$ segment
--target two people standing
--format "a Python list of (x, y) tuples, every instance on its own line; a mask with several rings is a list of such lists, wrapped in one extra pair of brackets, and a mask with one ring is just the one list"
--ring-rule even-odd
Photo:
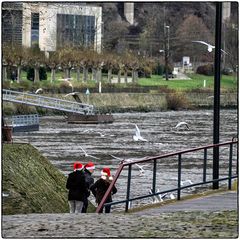
[[(101, 177), (94, 184), (94, 180), (91, 174), (94, 172), (95, 166), (92, 162), (87, 163), (84, 167), (80, 162), (74, 162), (74, 171), (69, 174), (67, 181), (66, 187), (69, 191), (68, 196), (68, 200), (70, 209), (70, 213), (86, 213), (88, 205), (88, 198), (90, 195), (90, 190), (96, 198), (96, 203), (99, 205), (113, 178), (110, 173), (110, 168), (104, 168), (101, 172)], [(117, 191), (116, 187), (114, 186), (106, 201), (106, 203), (112, 202), (112, 194), (115, 194)], [(105, 213), (110, 213), (111, 206), (105, 206)]]

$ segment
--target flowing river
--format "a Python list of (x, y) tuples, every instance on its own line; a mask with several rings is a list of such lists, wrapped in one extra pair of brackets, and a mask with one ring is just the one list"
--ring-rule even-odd
[[(142, 113), (144, 112), (121, 113), (113, 114), (115, 122), (111, 124), (68, 124), (63, 116), (45, 116), (40, 118), (40, 130), (35, 132), (30, 132), (14, 133), (13, 138), (15, 142), (29, 142), (34, 146), (58, 168), (62, 172), (66, 175), (72, 171), (74, 162), (79, 161), (84, 164), (92, 160), (96, 165), (96, 169), (93, 175), (96, 181), (100, 175), (100, 172), (103, 167), (109, 167), (114, 176), (121, 159), (135, 158), (139, 158), (164, 154), (212, 144), (213, 140), (213, 110), (199, 110), (197, 111), (174, 111), (154, 112)], [(162, 190), (177, 187), (177, 157), (160, 160), (157, 165), (157, 181), (156, 188)], [(138, 166), (133, 165), (132, 170), (131, 193), (131, 197), (135, 197), (141, 194), (147, 194), (151, 188), (152, 184), (152, 163), (143, 167), (144, 171), (142, 175)], [(238, 132), (238, 115), (237, 110), (220, 110), (220, 142), (231, 141), (232, 137), (236, 137)], [(203, 151), (196, 154), (189, 154), (183, 161), (182, 180), (190, 180), (194, 183), (202, 180), (202, 167)], [(123, 200), (126, 196), (127, 176), (128, 172), (126, 167), (121, 174), (116, 184), (119, 192), (114, 196), (114, 200)], [(223, 146), (220, 150), (220, 172), (225, 176), (228, 172), (227, 166), (228, 156), (228, 148)], [(133, 136), (135, 132), (135, 124), (137, 124), (143, 138), (147, 139), (147, 141), (134, 141)], [(173, 128), (181, 121), (188, 122), (189, 130), (185, 128), (179, 129)], [(207, 170), (207, 180), (211, 180), (212, 174), (212, 169)], [(236, 147), (235, 150), (233, 165), (236, 166)], [(83, 150), (88, 154), (93, 156), (85, 156)], [(143, 201), (151, 202), (151, 198)], [(212, 162), (208, 164), (211, 166)]]

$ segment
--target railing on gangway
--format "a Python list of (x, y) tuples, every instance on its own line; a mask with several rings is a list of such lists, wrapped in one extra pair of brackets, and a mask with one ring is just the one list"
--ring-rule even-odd
[(37, 114), (30, 114), (26, 115), (13, 115), (11, 119), (12, 125), (13, 127), (22, 126), (35, 125), (39, 125), (39, 115)]
[[(232, 168), (233, 154), (233, 145), (237, 145), (238, 141), (233, 138), (232, 141), (227, 142), (218, 144), (214, 144), (196, 148), (186, 150), (167, 154), (152, 157), (148, 157), (140, 160), (134, 161), (130, 159), (123, 160), (120, 164), (113, 179), (102, 200), (98, 207), (97, 206), (96, 212), (99, 213), (101, 209), (105, 206), (111, 205), (115, 205), (125, 203), (125, 211), (127, 212), (129, 208), (129, 203), (138, 200), (155, 196), (161, 194), (169, 193), (173, 192), (177, 192), (177, 200), (181, 200), (181, 190), (191, 187), (224, 181), (228, 181), (228, 189), (232, 189), (232, 179), (237, 178), (238, 176), (238, 169), (236, 169), (236, 174), (233, 174)], [(143, 195), (134, 198), (130, 198), (131, 183), (131, 179), (132, 165), (148, 162), (153, 162), (152, 194)], [(157, 161), (166, 158), (172, 157), (174, 156), (178, 156), (178, 163), (177, 172), (178, 176), (177, 181), (177, 187), (159, 192), (158, 190), (156, 193), (156, 181), (157, 165)], [(183, 154), (199, 151), (203, 150), (203, 162), (202, 177), (202, 181), (197, 183), (181, 186), (182, 168), (182, 158)], [(207, 167), (208, 155), (208, 150), (216, 148), (218, 149), (222, 146), (229, 146), (229, 153), (228, 168), (227, 177), (224, 177), (207, 181), (206, 178)], [(105, 203), (114, 185), (118, 179), (122, 171), (126, 167), (128, 167), (128, 177), (126, 198), (125, 200), (115, 201), (109, 203)], [(238, 168), (238, 152), (236, 157), (237, 163)]]
[(93, 105), (86, 104), (64, 100), (61, 99), (48, 97), (36, 94), (14, 91), (10, 90), (2, 89), (2, 98), (4, 101), (8, 101), (17, 103), (21, 103), (29, 105), (37, 106), (51, 109), (63, 111), (73, 113), (84, 114), (89, 115), (94, 114), (95, 110)]

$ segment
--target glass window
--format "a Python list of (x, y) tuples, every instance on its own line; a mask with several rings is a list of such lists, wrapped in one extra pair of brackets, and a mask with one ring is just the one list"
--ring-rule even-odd
[(94, 43), (95, 31), (95, 17), (93, 16), (72, 15), (66, 14), (57, 14), (57, 46), (60, 47), (65, 45), (66, 44), (76, 46), (89, 46), (93, 44)]
[(39, 43), (39, 13), (32, 13), (31, 16), (31, 43), (32, 47), (34, 45), (38, 45)]

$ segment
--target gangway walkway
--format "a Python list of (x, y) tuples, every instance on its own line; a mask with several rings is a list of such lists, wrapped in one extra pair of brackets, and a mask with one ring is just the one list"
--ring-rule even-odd
[(83, 114), (89, 115), (94, 114), (94, 106), (92, 105), (84, 104), (82, 103), (69, 101), (56, 98), (47, 97), (35, 94), (25, 93), (27, 92), (21, 92), (3, 89), (2, 92), (2, 99), (5, 101), (13, 102), (36, 106), (51, 109), (58, 110), (66, 112), (74, 113)]

